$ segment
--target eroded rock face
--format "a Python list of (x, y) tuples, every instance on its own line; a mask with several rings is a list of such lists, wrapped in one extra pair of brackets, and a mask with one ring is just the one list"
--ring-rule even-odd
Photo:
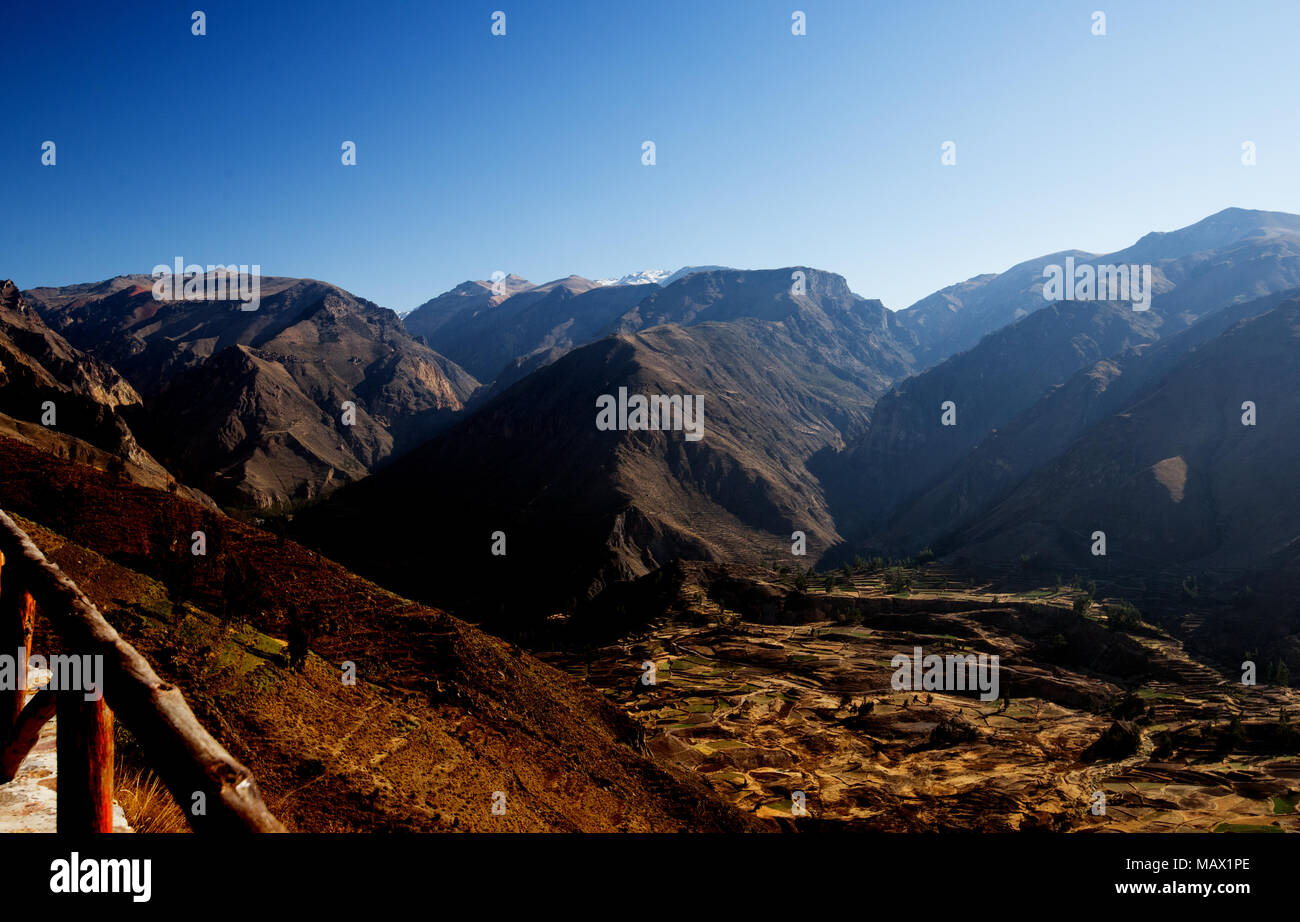
[(10, 279), (0, 284), (0, 435), (18, 440), (53, 455), (112, 472), (132, 483), (176, 491), (196, 502), (212, 507), (213, 501), (202, 492), (183, 486), (139, 443), (129, 420), (139, 420), (143, 407), (141, 395), (114, 367), (74, 347), (59, 333), (51, 329)]
[(110, 408), (137, 406), (141, 403), (141, 396), (113, 367), (75, 348), (61, 335), (48, 326), (11, 280), (5, 280), (0, 287), (0, 346), (5, 352), (6, 373), (13, 382), (16, 374), (39, 386), (58, 388), (87, 398), (97, 404)]
[(110, 453), (142, 463), (147, 457), (119, 412), (140, 407), (141, 397), (114, 368), (73, 347), (64, 337), (50, 329), (9, 279), (0, 284), (0, 411), (14, 419), (38, 423), (58, 433), (79, 437)]
[(137, 385), (143, 398), (136, 427), (143, 442), (182, 478), (232, 506), (266, 508), (313, 498), (367, 475), (375, 464), (428, 438), (460, 410), (479, 383), (456, 365), (410, 336), (394, 313), (324, 282), (264, 277), (258, 310), (247, 312), (231, 301), (155, 301), (148, 276), (127, 276), (101, 283), (29, 291), (31, 302), (70, 340), (117, 368)]
[[(437, 600), (487, 619), (504, 610), (516, 622), (542, 618), (621, 580), (641, 576), (673, 559), (753, 562), (788, 553), (793, 531), (804, 531), (810, 561), (841, 541), (809, 461), (820, 452), (839, 447), (867, 423), (874, 400), (912, 365), (891, 315), (879, 302), (855, 297), (840, 276), (811, 269), (697, 272), (650, 296), (618, 320), (619, 334), (575, 349), (491, 399), (459, 425), (327, 502), (302, 524), (304, 536), (366, 573), (412, 592), (448, 593)], [(683, 431), (597, 429), (597, 398), (624, 390), (631, 395), (685, 395), (702, 398), (702, 438), (690, 440)], [(402, 528), (385, 511), (394, 503), (438, 516), (439, 529), (414, 526), (383, 549), (357, 546), (349, 536), (373, 527)], [(510, 555), (489, 559), (457, 536), (501, 530), (510, 534)], [(422, 578), (417, 560), (442, 560), (463, 577), (439, 587)], [(490, 309), (503, 312), (521, 298), (539, 308), (550, 299), (533, 288)], [(807, 291), (792, 295), (791, 274), (803, 272)], [(561, 300), (566, 304), (610, 290), (600, 289)]]

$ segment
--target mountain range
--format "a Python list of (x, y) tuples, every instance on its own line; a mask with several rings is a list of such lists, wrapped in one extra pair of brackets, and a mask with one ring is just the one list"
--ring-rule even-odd
[[(1125, 402), (1236, 321), (1274, 309), (1300, 286), (1300, 220), (1294, 216), (1232, 209), (1182, 231), (1148, 235), (1128, 250), (1097, 259), (1100, 264), (1154, 260), (1157, 293), (1150, 311), (1135, 311), (1125, 302), (1065, 301), (1050, 303), (987, 335), (975, 345), (903, 383), (877, 404), (871, 430), (844, 452), (815, 462), (845, 530), (865, 547), (888, 553), (909, 553), (976, 520), (1020, 480), (1052, 462), (1091, 427), (1125, 410)], [(946, 400), (955, 404), (955, 425), (943, 426), (941, 407)], [(1033, 262), (1034, 266), (1052, 262), (1053, 256)], [(1024, 277), (1024, 264), (1011, 271)]]
[[(1094, 531), (1079, 510), (1107, 513), (1116, 548), (1105, 565), (1250, 568), (1291, 554), (1285, 528), (1243, 528), (1259, 510), (1237, 493), (1255, 466), (1223, 429), (1192, 444), (1193, 415), (1256, 402), (1261, 421), (1248, 432), (1282, 464), (1291, 443), (1274, 408), (1288, 405), (1272, 377), (1211, 391), (1203, 370), (1250, 364), (1253, 337), (1271, 336), (1285, 352), (1290, 300), (1300, 287), (1300, 216), (1229, 208), (1185, 229), (1150, 234), (1116, 253), (1056, 252), (946, 288), (897, 313), (852, 292), (842, 277), (810, 266), (750, 271), (708, 266), (633, 274), (613, 285), (573, 276), (538, 285), (513, 275), (462, 283), (404, 318), (324, 282), (266, 278), (261, 309), (251, 313), (207, 302), (155, 301), (143, 276), (13, 294), (65, 349), (76, 350), (99, 386), (67, 384), (102, 396), (95, 413), (116, 421), (82, 428), (102, 450), (116, 450), (104, 426), (128, 432), (136, 454), (227, 509), (294, 510), (296, 533), (363, 571), (418, 597), (513, 621), (573, 609), (613, 584), (654, 572), (672, 559), (833, 564), (857, 554), (908, 555), (928, 546), (955, 559), (1004, 563), (1032, 556), (1064, 569), (1094, 564), (1076, 536)], [(600, 431), (594, 425), (597, 397), (627, 393), (700, 396), (706, 436), (696, 442), (675, 431)], [(1044, 270), (1068, 259), (1076, 265), (1150, 265), (1152, 302), (1142, 311), (1130, 300), (1047, 300)], [(1161, 416), (1146, 416), (1157, 393), (1172, 401)], [(507, 537), (504, 556), (487, 551), (498, 531)], [(358, 543), (353, 534), (388, 534), (387, 542)], [(341, 422), (346, 403), (356, 406), (353, 426)], [(428, 561), (456, 578), (436, 579)]]
[[(52, 328), (88, 355), (117, 370), (139, 395), (135, 427), (144, 445), (180, 478), (231, 507), (267, 509), (320, 496), (342, 484), (365, 476), (379, 462), (426, 439), (460, 409), (479, 384), (472, 376), (410, 335), (395, 314), (332, 285), (305, 279), (262, 278), (262, 300), (257, 311), (244, 311), (232, 302), (155, 300), (148, 276), (121, 276), (102, 283), (30, 290), (23, 295)], [(349, 403), (356, 419), (344, 422)]]
[[(1194, 649), (1234, 663), (1253, 648), (1273, 667), (1300, 649), (1300, 397), (1300, 216), (1230, 209), (1180, 231), (1148, 235), (1116, 254), (1054, 253), (948, 287), (897, 313), (852, 291), (843, 276), (806, 265), (757, 270), (704, 266), (602, 282), (571, 275), (539, 286), (516, 276), (460, 284), (404, 317), (324, 281), (265, 277), (257, 311), (233, 302), (158, 299), (142, 274), (65, 287), (0, 288), (0, 501), (170, 680), (183, 686), (201, 718), (256, 774), (294, 829), (758, 829), (686, 770), (729, 782), (757, 769), (765, 820), (787, 794), (767, 725), (790, 717), (790, 702), (731, 680), (737, 655), (775, 686), (819, 675), (805, 703), (827, 720), (875, 726), (866, 702), (854, 707), (822, 636), (777, 626), (850, 616), (883, 631), (972, 640), (1011, 617), (1018, 625), (1012, 681), (1080, 709), (1118, 680), (1149, 681), (1152, 649), (1062, 605), (1002, 604), (1002, 586), (1105, 582)], [(1076, 265), (1150, 265), (1153, 296), (1147, 311), (1128, 300), (1048, 300), (1043, 270), (1070, 259)], [(691, 399), (698, 428), (601, 423), (601, 406), (633, 396)], [(931, 560), (955, 597), (911, 598), (857, 562), (839, 590), (829, 571), (868, 556), (880, 575), (906, 558)], [(710, 711), (708, 741), (754, 718), (754, 744), (703, 750), (681, 743), (702, 707)], [(607, 700), (643, 701), (671, 729), (648, 747), (641, 725)], [(647, 693), (634, 667), (671, 650), (677, 681)], [(1198, 670), (1161, 634), (1157, 644), (1178, 682)], [(773, 632), (748, 638), (709, 626), (736, 614)], [(510, 792), (511, 815), (501, 824), (478, 802), (493, 790)], [(702, 662), (736, 711), (699, 699)], [(286, 644), (307, 636), (311, 653), (300, 670), (286, 667)], [(340, 663), (361, 668), (359, 691), (339, 691)], [(701, 637), (678, 649), (671, 637), (688, 621)], [(532, 656), (553, 649), (576, 679)], [(356, 714), (340, 755), (338, 713)], [(190, 554), (194, 532), (205, 533), (209, 554)], [(1078, 677), (1062, 682), (1056, 666), (1070, 658)], [(864, 677), (885, 648), (863, 652)], [(808, 591), (816, 568), (826, 596)], [(654, 634), (666, 614), (679, 626)]]

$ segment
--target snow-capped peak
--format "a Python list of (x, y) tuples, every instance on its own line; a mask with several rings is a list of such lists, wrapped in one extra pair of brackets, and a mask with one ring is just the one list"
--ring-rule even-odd
[(618, 279), (602, 279), (594, 280), (596, 285), (602, 286), (659, 284), (671, 274), (668, 270), (660, 269), (650, 269), (628, 274)]

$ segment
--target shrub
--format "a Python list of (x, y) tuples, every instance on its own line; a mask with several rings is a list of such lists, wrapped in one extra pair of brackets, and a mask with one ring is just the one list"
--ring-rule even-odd
[(884, 581), (886, 592), (892, 594), (902, 593), (910, 591), (912, 583), (910, 574), (902, 567), (895, 566), (890, 568), (886, 571)]
[(1109, 604), (1107, 614), (1107, 624), (1113, 630), (1131, 630), (1139, 626), (1141, 622), (1141, 615), (1137, 608), (1127, 601), (1121, 600), (1120, 601)]
[(1018, 563), (1021, 570), (1029, 571), (1038, 569), (1042, 563), (1040, 557), (1037, 553), (1024, 553), (1019, 556)]
[(1239, 750), (1243, 748), (1247, 740), (1247, 734), (1239, 716), (1234, 715), (1231, 719), (1226, 730), (1220, 732), (1218, 746), (1219, 750)]

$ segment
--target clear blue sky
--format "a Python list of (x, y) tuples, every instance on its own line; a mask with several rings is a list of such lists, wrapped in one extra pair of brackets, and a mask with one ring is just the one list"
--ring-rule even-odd
[[(595, 277), (706, 262), (758, 268), (805, 264), (837, 271), (860, 293), (898, 309), (945, 285), (1060, 248), (1114, 251), (1150, 230), (1174, 230), (1230, 205), (1300, 212), (1300, 3), (1131, 1), (950, 2), (554, 2), (277, 4), (192, 1), (182, 3), (9, 4), (0, 69), (4, 145), (0, 147), (0, 274), (25, 287), (96, 280), (172, 262), (259, 263), (264, 274), (322, 278), (393, 309), (406, 310), (466, 279), (505, 269), (539, 282), (572, 273)], [(808, 35), (791, 36), (791, 10), (806, 11)], [(1258, 166), (1240, 165), (1243, 140), (1257, 142)], [(356, 141), (358, 166), (340, 165), (342, 141)], [(207, 13), (207, 36), (189, 34), (193, 9)], [(1091, 11), (1107, 12), (1107, 36), (1091, 35)], [(495, 9), (507, 12), (507, 36), (489, 34)], [(944, 140), (957, 143), (957, 166), (939, 164)], [(45, 140), (57, 142), (57, 166), (39, 163)], [(643, 140), (657, 143), (657, 165), (641, 165)]]

